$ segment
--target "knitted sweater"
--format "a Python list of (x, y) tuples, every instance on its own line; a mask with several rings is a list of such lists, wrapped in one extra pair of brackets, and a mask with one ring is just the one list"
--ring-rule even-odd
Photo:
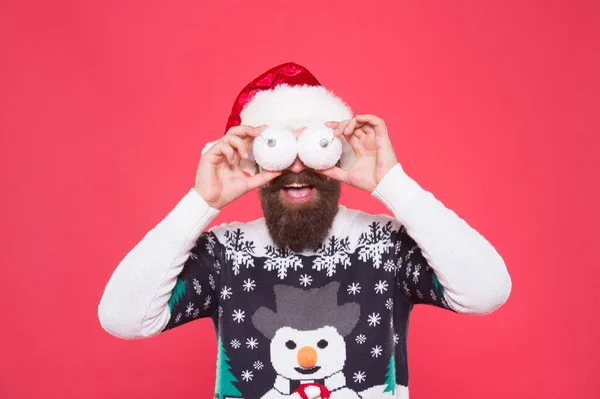
[(340, 206), (327, 238), (316, 251), (294, 252), (273, 244), (263, 218), (247, 223), (228, 223), (205, 230), (218, 211), (209, 207), (196, 191), (191, 189), (169, 214), (129, 252), (115, 270), (107, 285), (99, 307), (100, 322), (106, 331), (121, 338), (149, 337), (201, 318), (211, 318), (218, 338), (217, 378), (214, 398), (287, 398), (300, 384), (314, 382), (324, 385), (335, 399), (368, 398), (408, 398), (407, 331), (410, 313), (415, 304), (428, 304), (464, 314), (486, 314), (500, 307), (508, 298), (512, 282), (502, 258), (487, 240), (407, 175), (398, 163), (380, 182), (372, 195), (384, 203), (394, 216), (374, 215)]

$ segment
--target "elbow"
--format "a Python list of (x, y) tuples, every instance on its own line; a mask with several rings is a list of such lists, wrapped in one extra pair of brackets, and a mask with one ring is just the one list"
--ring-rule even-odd
[(128, 339), (133, 338), (128, 334), (124, 332), (128, 329), (125, 329), (121, 319), (118, 315), (113, 312), (112, 307), (106, 305), (106, 302), (102, 301), (98, 307), (98, 317), (101, 327), (108, 333), (113, 336), (124, 339)]
[(487, 315), (499, 309), (507, 302), (512, 290), (512, 280), (503, 261), (500, 259), (498, 266), (483, 279), (473, 283), (469, 293), (465, 293), (454, 301), (454, 308), (459, 313), (477, 315)]
[(505, 273), (502, 277), (497, 279), (489, 284), (485, 292), (481, 292), (480, 300), (473, 304), (471, 313), (482, 315), (487, 315), (499, 309), (508, 301), (512, 288), (512, 281), (509, 274)]
[(145, 307), (133, 306), (122, 298), (109, 298), (105, 295), (102, 299), (98, 307), (98, 316), (101, 327), (112, 336), (123, 339), (138, 339), (150, 337), (161, 333), (166, 326), (170, 315), (168, 308), (163, 311), (153, 312)]
[(139, 323), (136, 323), (132, 318), (128, 316), (126, 311), (118, 304), (103, 298), (98, 307), (98, 316), (101, 327), (112, 336), (123, 339), (130, 339), (141, 338)]

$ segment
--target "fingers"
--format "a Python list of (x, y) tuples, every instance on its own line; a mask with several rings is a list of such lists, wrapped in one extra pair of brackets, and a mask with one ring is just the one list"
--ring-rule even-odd
[[(334, 129), (334, 136), (339, 137), (343, 135), (346, 136), (356, 132), (356, 130), (365, 124), (358, 122), (356, 118), (351, 119), (340, 122), (327, 122), (325, 125), (330, 128)], [(364, 132), (360, 132), (361, 134)]]
[(326, 122), (325, 125), (326, 126), (332, 129), (336, 129), (340, 123), (341, 122), (333, 121), (328, 121), (330, 122)]
[(234, 150), (236, 150), (239, 155), (242, 159), (248, 159), (248, 149), (251, 142), (251, 138), (249, 137), (242, 138), (234, 135), (225, 136), (222, 140), (227, 142)]
[(366, 123), (364, 122), (360, 122), (357, 118), (354, 118), (341, 122), (336, 126), (334, 133), (336, 137), (344, 136), (348, 136), (353, 134), (358, 135), (359, 139), (364, 132), (360, 130)]
[[(350, 145), (357, 156), (361, 156), (365, 154), (365, 151), (363, 143), (363, 138), (367, 136), (368, 129), (372, 132), (373, 128), (368, 128), (366, 122), (358, 122), (357, 117), (337, 123), (335, 122), (330, 122), (326, 123), (326, 126), (335, 127), (334, 134), (335, 137), (345, 137), (346, 140)], [(339, 172), (331, 172), (336, 174), (336, 179), (345, 178)]]
[[(220, 141), (227, 144), (229, 146), (235, 151), (236, 155), (234, 156), (227, 156), (228, 162), (232, 165), (237, 165), (240, 159), (248, 159), (248, 153), (249, 147), (253, 139), (259, 135), (266, 127), (266, 125), (262, 125), (257, 127), (254, 127), (243, 125), (231, 127)], [(225, 150), (224, 155), (230, 154), (230, 150)]]
[(340, 122), (327, 122), (325, 125), (330, 128), (334, 129), (334, 135), (337, 137), (355, 134), (361, 140), (364, 133), (371, 134), (383, 135), (387, 134), (387, 128), (383, 119), (371, 114), (363, 114), (361, 115), (357, 115), (353, 118)]
[(218, 157), (225, 158), (230, 165), (234, 165), (236, 158), (236, 152), (231, 145), (230, 145), (225, 141), (219, 141), (211, 150), (211, 152), (214, 148), (214, 154)]
[(240, 164), (241, 160), (249, 158), (248, 151), (252, 141), (268, 126), (264, 125), (256, 127), (241, 125), (230, 128), (226, 134), (202, 156), (202, 162), (207, 162), (214, 165), (218, 165), (225, 161), (232, 167), (236, 167)]
[(357, 122), (356, 118), (352, 118), (348, 123), (345, 128), (343, 132), (344, 135), (348, 135), (353, 133), (355, 130), (357, 126)]
[(240, 126), (235, 126), (229, 129), (225, 136), (251, 137), (253, 138), (259, 135), (263, 131), (266, 126), (264, 125), (258, 127), (254, 127), (245, 125), (238, 125)]
[(262, 126), (255, 127), (254, 130), (257, 136), (261, 134), (267, 127), (267, 125), (260, 125)]
[(282, 174), (282, 171), (275, 171), (277, 172), (269, 171), (263, 171), (258, 174), (248, 177), (247, 181), (248, 183), (248, 191), (253, 190), (261, 186), (266, 184), (273, 179)]
[(370, 114), (364, 114), (360, 115), (356, 115), (356, 119), (360, 122), (366, 122), (372, 124), (373, 126), (377, 126), (385, 124), (384, 123), (384, 121), (380, 118), (374, 115)]
[(365, 155), (366, 151), (364, 145), (364, 141), (363, 141), (367, 135), (363, 133), (360, 137), (355, 134), (347, 138), (347, 141), (350, 145), (354, 152), (356, 156), (360, 157), (364, 155)]
[(347, 183), (348, 179), (348, 172), (345, 170), (338, 167), (334, 167), (324, 170), (318, 170), (317, 172), (321, 174), (329, 177), (344, 183)]
[(372, 132), (379, 136), (387, 135), (387, 128), (383, 119), (371, 114), (364, 114), (362, 115), (357, 115), (355, 119), (359, 122), (367, 124), (372, 126)]
[(340, 122), (334, 130), (334, 135), (335, 137), (339, 137), (345, 134), (346, 134), (347, 128), (350, 123), (352, 120), (353, 119), (348, 119), (350, 120), (347, 120)]
[[(369, 134), (375, 134), (375, 130), (371, 125), (364, 123), (365, 124), (361, 124), (361, 129), (364, 133)], [(361, 138), (362, 140), (362, 137), (358, 137)]]

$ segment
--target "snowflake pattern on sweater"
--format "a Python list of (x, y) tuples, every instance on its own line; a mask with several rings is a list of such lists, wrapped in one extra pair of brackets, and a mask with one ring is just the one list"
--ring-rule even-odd
[(347, 398), (395, 398), (397, 389), (408, 385), (407, 330), (410, 312), (415, 304), (427, 304), (451, 310), (444, 297), (443, 288), (415, 242), (400, 223), (387, 215), (372, 215), (341, 207), (328, 237), (315, 252), (296, 252), (275, 246), (266, 233), (264, 221), (221, 225), (203, 233), (198, 240), (177, 281), (178, 286), (170, 302), (171, 316), (165, 331), (204, 317), (211, 317), (220, 343), (215, 395), (246, 398), (285, 397), (300, 383), (315, 381), (342, 390)]

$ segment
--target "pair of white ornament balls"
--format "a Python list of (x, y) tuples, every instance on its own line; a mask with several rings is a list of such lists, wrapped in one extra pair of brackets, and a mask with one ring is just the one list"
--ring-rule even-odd
[(264, 169), (270, 171), (281, 171), (291, 166), (297, 157), (308, 167), (317, 170), (324, 170), (335, 166), (342, 154), (342, 142), (340, 138), (334, 136), (333, 130), (325, 127), (321, 128), (307, 128), (302, 132), (297, 140), (291, 131), (283, 128), (269, 126), (254, 140), (252, 149), (255, 161)]

